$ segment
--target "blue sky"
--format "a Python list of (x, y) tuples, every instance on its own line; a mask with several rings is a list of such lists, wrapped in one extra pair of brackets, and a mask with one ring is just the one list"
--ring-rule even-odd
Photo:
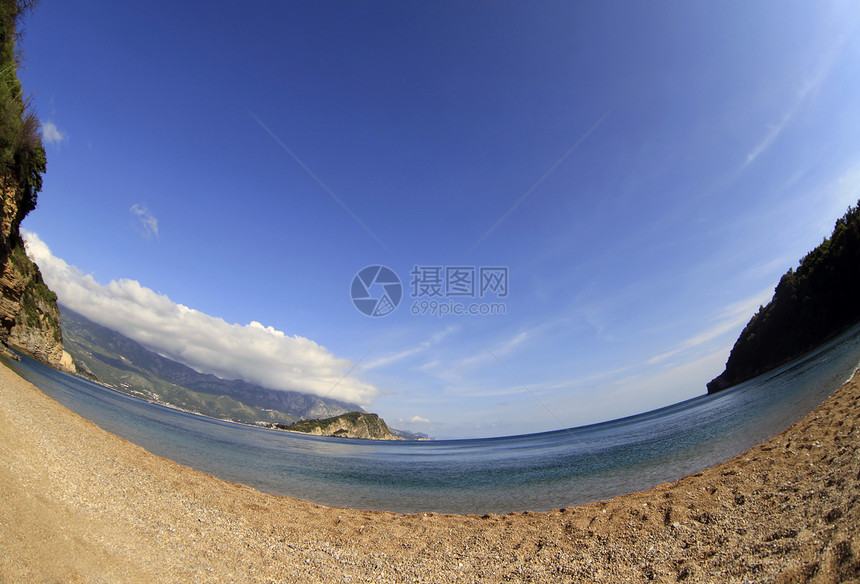
[[(860, 8), (853, 2), (791, 3), (761, 2), (677, 3), (627, 2), (256, 3), (194, 2), (107, 3), (43, 1), (25, 23), (23, 81), (43, 124), (49, 166), (38, 208), (24, 222), (35, 258), (61, 300), (161, 352), (203, 370), (357, 401), (395, 426), (442, 437), (470, 437), (549, 430), (623, 416), (698, 396), (721, 370), (739, 332), (787, 269), (829, 234), (837, 217), (860, 198), (860, 36)], [(412, 316), (410, 270), (415, 266), (508, 267), (509, 287), (502, 316)], [(373, 264), (389, 266), (404, 282), (404, 298), (394, 313), (374, 319), (361, 314), (350, 301), (350, 285), (358, 270)]]

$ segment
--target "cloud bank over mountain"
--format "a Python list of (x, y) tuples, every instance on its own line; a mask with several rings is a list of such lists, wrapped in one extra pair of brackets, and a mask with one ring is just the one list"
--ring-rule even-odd
[(351, 402), (366, 406), (380, 393), (377, 388), (345, 373), (353, 366), (349, 360), (336, 357), (329, 350), (310, 339), (285, 333), (255, 321), (245, 325), (228, 323), (221, 319), (177, 303), (131, 279), (114, 280), (105, 285), (53, 254), (48, 246), (34, 233), (22, 231), (28, 254), (38, 265), (47, 284), (58, 296), (60, 302), (97, 323), (121, 333), (164, 356), (189, 366), (202, 373), (210, 373), (225, 379), (238, 378), (273, 389), (294, 390)]

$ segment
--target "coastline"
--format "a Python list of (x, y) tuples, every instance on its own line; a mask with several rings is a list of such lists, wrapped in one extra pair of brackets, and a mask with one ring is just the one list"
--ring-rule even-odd
[(649, 490), (555, 511), (486, 515), (400, 514), (326, 507), (220, 480), (162, 458), (105, 431), (53, 401), (6, 367), (0, 370), (0, 581), (221, 582), (500, 582), (519, 581), (674, 582), (842, 582), (860, 577), (860, 375), (844, 385), (812, 413), (774, 438), (723, 464)]

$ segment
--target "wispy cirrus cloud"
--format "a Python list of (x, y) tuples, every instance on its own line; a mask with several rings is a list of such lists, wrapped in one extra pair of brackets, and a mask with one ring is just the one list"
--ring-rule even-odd
[(159, 233), (158, 220), (150, 212), (145, 205), (135, 203), (128, 211), (139, 219), (143, 236), (148, 239), (154, 236), (158, 239)]
[(432, 335), (426, 340), (412, 347), (391, 354), (385, 355), (367, 363), (362, 366), (363, 369), (368, 370), (390, 365), (412, 356), (422, 353), (434, 346), (438, 344), (444, 339), (457, 330), (456, 326), (450, 326)]
[(485, 362), (491, 362), (497, 359), (498, 357), (507, 355), (516, 349), (526, 340), (532, 335), (527, 331), (520, 331), (513, 336), (497, 344), (492, 348), (487, 347), (475, 337), (476, 342), (481, 346), (481, 350), (468, 357), (463, 358), (454, 364), (454, 368), (458, 369), (471, 367), (477, 364)]
[(363, 369), (368, 370), (390, 365), (397, 362), (422, 352), (426, 348), (422, 346), (418, 346), (395, 353), (384, 356), (367, 363), (363, 367)]
[(675, 347), (670, 350), (654, 356), (646, 362), (650, 365), (657, 364), (701, 346), (731, 331), (736, 330), (744, 325), (751, 317), (759, 306), (766, 304), (771, 299), (774, 289), (770, 287), (746, 299), (732, 304), (724, 309), (711, 327), (681, 342)]
[(798, 92), (795, 100), (779, 121), (770, 127), (765, 135), (749, 153), (742, 168), (745, 168), (754, 162), (759, 156), (770, 148), (789, 124), (793, 121), (807, 100), (822, 84), (827, 77), (833, 65), (841, 51), (846, 38), (842, 36), (822, 60), (814, 74), (804, 80)]

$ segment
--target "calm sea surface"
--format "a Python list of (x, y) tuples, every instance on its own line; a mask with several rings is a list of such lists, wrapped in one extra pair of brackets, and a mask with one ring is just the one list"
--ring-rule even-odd
[(328, 505), (407, 512), (422, 511), (476, 513), (553, 509), (639, 490), (698, 471), (732, 457), (778, 433), (816, 407), (852, 375), (860, 363), (860, 328), (856, 328), (805, 358), (739, 386), (711, 396), (706, 395), (651, 412), (599, 424), (539, 434), (483, 439), (420, 442), (374, 441), (306, 436), (219, 421), (153, 404), (51, 369), (25, 357), (20, 363), (3, 359), (4, 363), (60, 403), (104, 428), (161, 456), (227, 480), (243, 483), (270, 493), (283, 494)]

